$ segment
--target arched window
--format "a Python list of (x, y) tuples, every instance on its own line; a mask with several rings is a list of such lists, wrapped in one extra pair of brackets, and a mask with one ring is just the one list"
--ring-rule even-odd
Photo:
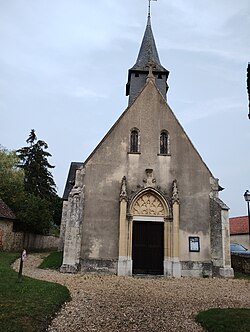
[(160, 135), (160, 154), (168, 154), (170, 153), (169, 144), (169, 135), (167, 131), (165, 130), (163, 130)]
[(139, 151), (139, 130), (137, 128), (133, 128), (130, 133), (130, 152), (138, 153)]

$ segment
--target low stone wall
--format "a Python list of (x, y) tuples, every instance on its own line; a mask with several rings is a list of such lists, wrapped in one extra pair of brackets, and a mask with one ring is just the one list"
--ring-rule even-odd
[(22, 251), (23, 247), (24, 248), (23, 244), (24, 240), (24, 233), (20, 232), (12, 232), (12, 243), (11, 248), (7, 251)]
[(27, 250), (56, 250), (58, 249), (59, 241), (59, 237), (51, 236), (47, 236), (29, 233), (15, 232), (13, 232), (13, 243), (12, 250), (15, 251), (19, 251), (23, 249), (24, 248)]
[(4, 220), (0, 220), (0, 250), (3, 251), (10, 251), (12, 246), (12, 231), (13, 223), (12, 221)]
[(59, 244), (59, 237), (51, 236), (37, 235), (39, 234), (24, 233), (24, 238), (23, 245), (25, 249), (30, 250), (43, 250), (47, 249), (51, 250), (53, 249), (57, 249)]
[(232, 254), (231, 256), (231, 260), (232, 266), (234, 270), (234, 271), (239, 272), (250, 274), (250, 255), (242, 254)]
[(13, 221), (5, 220), (0, 220), (0, 251), (20, 251), (24, 249), (29, 250), (57, 250), (59, 246), (59, 237), (51, 236), (47, 236), (29, 233), (21, 232), (13, 232)]

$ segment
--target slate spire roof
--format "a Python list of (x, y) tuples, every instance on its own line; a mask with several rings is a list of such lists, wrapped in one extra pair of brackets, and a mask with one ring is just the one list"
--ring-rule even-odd
[(138, 57), (135, 64), (131, 69), (132, 70), (137, 70), (148, 71), (148, 63), (153, 63), (155, 67), (154, 66), (154, 70), (159, 71), (166, 71), (166, 69), (161, 65), (159, 57), (157, 50), (156, 45), (151, 26), (151, 20), (150, 16), (148, 16), (147, 23), (144, 35), (142, 41), (138, 56)]
[(129, 69), (128, 74), (128, 81), (126, 85), (126, 96), (129, 96), (129, 100), (128, 103), (131, 104), (135, 98), (139, 93), (142, 89), (146, 83), (150, 66), (156, 80), (155, 82), (157, 87), (164, 98), (166, 99), (166, 95), (168, 90), (167, 78), (168, 80), (169, 71), (162, 66), (159, 57), (153, 33), (151, 26), (151, 22), (150, 11), (147, 20), (147, 24), (141, 44), (138, 56), (136, 62), (133, 67)]

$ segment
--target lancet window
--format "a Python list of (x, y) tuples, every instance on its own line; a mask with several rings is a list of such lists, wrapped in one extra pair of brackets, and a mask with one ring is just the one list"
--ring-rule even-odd
[(169, 144), (170, 146), (169, 133), (165, 130), (163, 130), (160, 135), (160, 154), (169, 154), (170, 152), (170, 148)]
[(134, 153), (138, 153), (139, 151), (139, 143), (140, 139), (139, 130), (137, 128), (133, 128), (130, 133), (130, 152)]

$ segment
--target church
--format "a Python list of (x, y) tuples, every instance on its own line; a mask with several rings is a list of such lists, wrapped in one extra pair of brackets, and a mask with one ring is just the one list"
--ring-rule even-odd
[(84, 162), (72, 162), (70, 168), (63, 197), (64, 201), (60, 237), (60, 250), (63, 250), (63, 263), (60, 270), (67, 273), (84, 272), (103, 272), (115, 274), (119, 276), (143, 275), (160, 275), (168, 277), (206, 277), (210, 276), (233, 277), (233, 271), (231, 267), (228, 207), (218, 198), (221, 187), (195, 148), (167, 102), (168, 82), (169, 71), (161, 64), (152, 30), (150, 11), (149, 11), (145, 30), (136, 62), (128, 71), (128, 80), (125, 93), (128, 97), (128, 106), (97, 146)]

